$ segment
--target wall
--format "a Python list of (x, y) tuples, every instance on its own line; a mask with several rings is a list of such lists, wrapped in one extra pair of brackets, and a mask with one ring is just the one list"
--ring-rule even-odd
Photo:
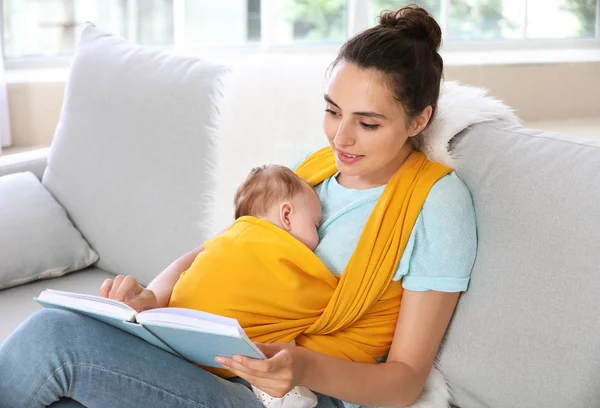
[(65, 84), (62, 80), (55, 82), (37, 82), (33, 83), (21, 82), (8, 83), (8, 94), (13, 146), (46, 146), (50, 144), (60, 115)]
[(446, 68), (446, 78), (489, 89), (489, 94), (497, 97), (516, 109), (519, 116), (526, 121), (533, 121), (551, 119), (565, 119), (587, 117), (600, 117), (600, 62), (573, 63), (502, 65), (468, 66), (450, 66)]
[[(514, 107), (521, 118), (526, 121), (534, 121), (550, 119), (569, 119), (589, 117), (600, 117), (600, 61), (594, 62), (535, 63), (522, 64), (446, 65), (446, 80), (457, 80), (463, 83), (490, 89), (491, 95), (503, 100), (509, 105)], [(59, 79), (50, 81), (30, 82), (23, 78), (10, 80), (8, 92), (14, 146), (44, 146), (50, 143), (59, 118), (64, 89), (64, 81)]]

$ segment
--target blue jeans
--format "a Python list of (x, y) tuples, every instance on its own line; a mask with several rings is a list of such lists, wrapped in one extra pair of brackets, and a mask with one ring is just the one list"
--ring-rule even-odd
[[(22, 407), (33, 408), (50, 406), (54, 408), (116, 408), (123, 407), (164, 408), (224, 408), (228, 407), (261, 408), (262, 404), (256, 399), (247, 382), (238, 378), (230, 381), (222, 379), (196, 366), (178, 358), (135, 337), (96, 320), (70, 312), (50, 309), (45, 309), (36, 313), (27, 320), (0, 345), (0, 407), (18, 408)], [(318, 394), (320, 408), (333, 408), (344, 407), (339, 400)]]

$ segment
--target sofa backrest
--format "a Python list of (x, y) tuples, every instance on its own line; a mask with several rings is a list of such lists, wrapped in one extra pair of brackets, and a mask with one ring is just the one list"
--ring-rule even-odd
[(478, 230), (478, 251), (469, 290), (462, 295), (440, 355), (440, 366), (454, 390), (457, 405), (464, 408), (487, 407), (585, 407), (600, 406), (600, 355), (597, 350), (600, 343), (600, 250), (600, 144), (572, 139), (548, 132), (492, 122), (474, 126), (454, 138), (453, 151), (457, 159), (457, 172), (471, 190), (476, 211)]

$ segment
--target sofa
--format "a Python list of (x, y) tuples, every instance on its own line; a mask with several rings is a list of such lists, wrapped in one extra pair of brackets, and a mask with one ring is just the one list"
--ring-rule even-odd
[[(290, 164), (325, 143), (321, 128), (323, 86), (329, 57), (286, 58), (262, 57), (224, 65), (182, 55), (174, 55), (127, 44), (124, 40), (90, 25), (83, 31), (66, 88), (63, 108), (52, 146), (42, 151), (0, 157), (0, 179), (24, 173), (34, 178), (64, 210), (66, 217), (87, 245), (87, 267), (56, 269), (29, 282), (0, 290), (0, 343), (25, 319), (41, 307), (31, 299), (47, 288), (96, 294), (103, 281), (118, 274), (132, 274), (146, 285), (176, 257), (198, 246), (231, 220), (233, 191), (252, 166), (267, 163)], [(478, 250), (469, 289), (461, 297), (436, 361), (452, 391), (454, 404), (461, 408), (600, 407), (600, 204), (600, 144), (493, 119), (459, 131), (448, 144), (457, 172), (471, 190), (477, 216)], [(36, 257), (18, 223), (10, 233), (26, 241), (8, 255), (26, 262)]]

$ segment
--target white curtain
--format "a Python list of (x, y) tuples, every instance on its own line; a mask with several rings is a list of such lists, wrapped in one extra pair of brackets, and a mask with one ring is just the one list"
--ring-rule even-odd
[(2, 1), (0, 1), (0, 152), (3, 146), (4, 147), (11, 145), (10, 124), (9, 111), (7, 93), (7, 87), (5, 79), (3, 55), (4, 56), (2, 41), (3, 33), (3, 26)]

